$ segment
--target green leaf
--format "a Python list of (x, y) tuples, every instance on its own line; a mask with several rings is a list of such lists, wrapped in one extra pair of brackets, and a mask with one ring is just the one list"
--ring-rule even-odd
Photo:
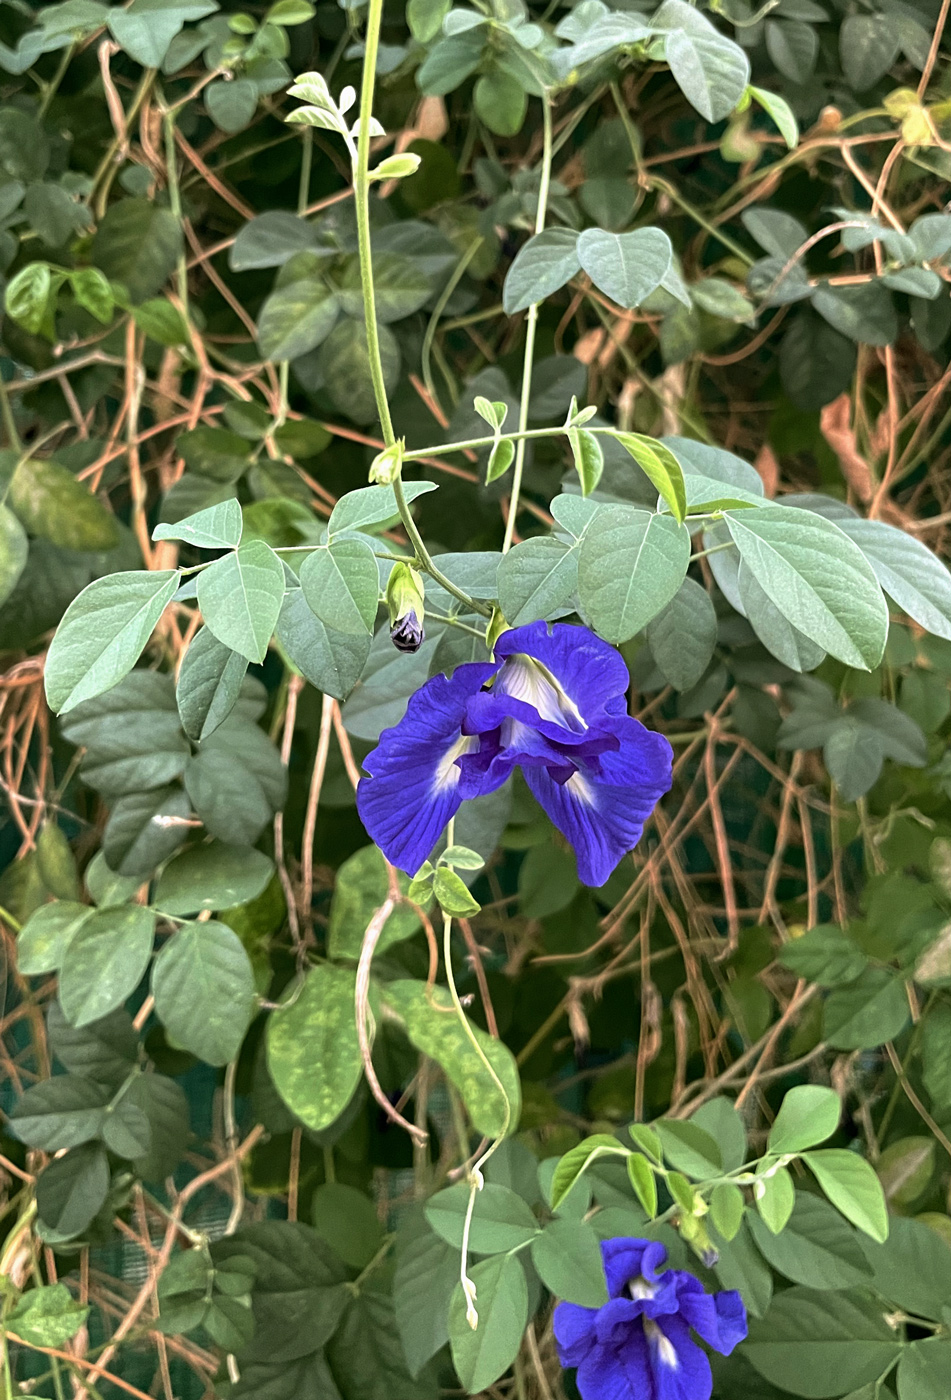
[(453, 870), (441, 865), (436, 869), (433, 881), (433, 892), (441, 908), (446, 914), (456, 917), (470, 917), (479, 912), (481, 907), (471, 895), (463, 880)]
[[(382, 324), (388, 324), (411, 315), (422, 307), (429, 299), (434, 286), (422, 265), (411, 256), (395, 252), (383, 252), (374, 256), (373, 269), (377, 319)], [(363, 314), (363, 303), (359, 259), (354, 256), (346, 263), (338, 288), (338, 296), (341, 308), (347, 315), (360, 319)], [(406, 158), (397, 156), (397, 161)]]
[(64, 900), (58, 900), (52, 903), (42, 905), (27, 920), (17, 938), (17, 963), (21, 974), (32, 977), (58, 971), (71, 939), (84, 920), (93, 912), (88, 906)]
[(745, 511), (727, 516), (729, 528), (743, 561), (777, 609), (804, 635), (848, 665), (868, 670), (877, 665), (883, 653), (888, 623), (887, 608), (874, 574), (863, 555), (836, 524), (820, 516), (791, 507), (774, 506), (767, 510)]
[(749, 1338), (743, 1349), (746, 1357), (769, 1382), (808, 1400), (824, 1400), (878, 1379), (898, 1358), (902, 1345), (878, 1308), (858, 1294), (821, 1292), (795, 1286), (776, 1296), (765, 1320), (751, 1322)]
[(944, 1336), (917, 1340), (903, 1350), (897, 1373), (897, 1380), (899, 1400), (944, 1400), (951, 1391), (951, 1340)]
[(577, 585), (578, 551), (552, 537), (540, 536), (517, 544), (500, 562), (497, 576), (499, 602), (506, 619), (515, 627), (554, 616), (568, 603)]
[[(476, 1194), (468, 1247), (476, 1254), (485, 1254), (508, 1252), (530, 1242), (539, 1235), (541, 1227), (526, 1202), (512, 1190), (502, 1185), (489, 1182)], [(434, 1194), (425, 1206), (426, 1220), (439, 1236), (458, 1249), (462, 1246), (465, 1221), (469, 1203), (470, 1189), (467, 1183), (460, 1182)]]
[(322, 963), (308, 971), (300, 993), (270, 1015), (267, 1031), (267, 1063), (270, 1074), (285, 1103), (304, 1124), (315, 1132), (327, 1127), (341, 1115), (361, 1079), (362, 1063), (355, 1021), (355, 973), (346, 969)]
[(712, 658), (717, 638), (717, 617), (709, 593), (698, 583), (689, 577), (684, 579), (678, 591), (667, 605), (648, 624), (646, 634), (651, 653), (665, 679), (678, 690), (685, 691), (697, 684), (705, 672)]
[(579, 591), (582, 605), (596, 631), (612, 643), (627, 640), (649, 623), (675, 596), (687, 572), (691, 540), (685, 527), (669, 517), (626, 506), (608, 506), (601, 509), (584, 534), (579, 559)]
[(873, 1286), (877, 1293), (894, 1306), (922, 1317), (939, 1320), (947, 1304), (947, 1282), (951, 1251), (945, 1239), (923, 1221), (892, 1216), (888, 1240), (881, 1244), (873, 1243), (867, 1236), (859, 1236), (863, 1251), (874, 1271)]
[(65, 1017), (58, 1001), (53, 1001), (47, 1015), (47, 1025), (50, 1047), (56, 1057), (70, 1072), (117, 1089), (126, 1081), (138, 1061), (139, 1043), (130, 1015), (122, 1008), (88, 1026), (79, 1028), (71, 1026)]
[[(328, 925), (328, 948), (331, 957), (358, 960), (364, 935), (373, 914), (387, 898), (389, 885), (386, 863), (381, 851), (373, 844), (361, 848), (342, 863), (337, 872)], [(399, 905), (391, 914), (383, 928), (376, 946), (377, 955), (414, 935), (420, 928), (418, 917), (409, 906)], [(398, 879), (401, 892), (406, 893), (410, 883), (406, 876), (399, 872)]]
[(246, 1373), (245, 1366), (262, 1362), (283, 1364), (284, 1373), (293, 1377), (293, 1369), (286, 1364), (324, 1348), (339, 1325), (352, 1291), (343, 1286), (349, 1271), (328, 1244), (311, 1227), (286, 1221), (266, 1220), (240, 1228), (233, 1236), (217, 1241), (211, 1250), (216, 1273), (230, 1265), (239, 1275), (253, 1271), (252, 1305), (255, 1325), (252, 1339), (241, 1351), (242, 1380)]
[(236, 134), (252, 123), (260, 96), (257, 84), (251, 78), (233, 78), (229, 80), (219, 79), (210, 84), (204, 91), (204, 101), (208, 113), (219, 130), (229, 134)]
[(915, 537), (881, 521), (861, 520), (849, 517), (838, 522), (840, 527), (861, 550), (870, 564), (882, 588), (909, 617), (934, 635), (951, 640), (951, 574), (937, 556)]
[(351, 1296), (339, 1328), (331, 1339), (326, 1352), (341, 1400), (418, 1400), (434, 1400), (435, 1386), (429, 1377), (415, 1383), (409, 1377), (399, 1337), (388, 1280), (372, 1279), (355, 1296)]
[(842, 1106), (838, 1095), (833, 1089), (819, 1085), (798, 1085), (789, 1090), (785, 1096), (768, 1138), (767, 1151), (777, 1155), (796, 1153), (825, 1141), (837, 1130), (842, 1113)]
[(125, 905), (96, 911), (81, 924), (68, 944), (60, 970), (59, 995), (64, 1015), (73, 1026), (83, 1026), (101, 1018), (122, 1004), (136, 988), (144, 975), (152, 950), (155, 916), (151, 910), (135, 905)]
[(710, 1219), (718, 1232), (726, 1241), (732, 1241), (738, 1233), (744, 1217), (745, 1209), (745, 1200), (739, 1187), (729, 1182), (722, 1182), (714, 1190), (710, 1199)]
[(722, 1174), (723, 1166), (721, 1154), (715, 1139), (695, 1122), (673, 1119), (658, 1119), (651, 1126), (659, 1138), (665, 1159), (677, 1170), (696, 1180), (703, 1180)]
[(154, 791), (127, 794), (114, 804), (103, 837), (103, 852), (108, 865), (119, 876), (138, 877), (138, 883), (178, 849), (188, 833), (187, 821), (191, 814), (190, 802), (184, 792), (176, 785)]
[(132, 671), (114, 688), (75, 707), (61, 722), (61, 733), (72, 743), (85, 749), (80, 771), (84, 783), (107, 796), (115, 797), (159, 787), (183, 775), (189, 751), (175, 712), (170, 677), (145, 670)]
[(461, 1285), (457, 1284), (450, 1299), (449, 1332), (453, 1362), (460, 1381), (469, 1395), (483, 1391), (508, 1369), (517, 1354), (528, 1318), (529, 1305), (526, 1278), (517, 1256), (500, 1255), (475, 1265), (469, 1273), (476, 1290), (477, 1329), (470, 1328), (466, 1315), (466, 1304)]
[(22, 525), (12, 511), (5, 505), (0, 504), (0, 605), (6, 602), (22, 575), (29, 554), (29, 543)]
[(16, 1103), (9, 1117), (18, 1138), (29, 1146), (52, 1152), (76, 1146), (97, 1137), (100, 1132), (105, 1108), (112, 1096), (112, 1089), (77, 1075), (67, 1074), (43, 1081), (28, 1089)]
[(643, 228), (621, 235), (598, 229), (585, 229), (577, 240), (577, 255), (581, 266), (598, 288), (620, 306), (630, 309), (640, 305), (661, 283), (671, 265), (672, 249), (668, 236), (658, 228)]
[(70, 604), (55, 635), (47, 657), (44, 677), (48, 702), (55, 713), (66, 713), (80, 703), (111, 688), (132, 669), (166, 606), (178, 588), (178, 571), (118, 572), (91, 582)]
[(639, 1201), (650, 1219), (654, 1219), (657, 1215), (658, 1197), (656, 1178), (646, 1158), (641, 1153), (632, 1153), (627, 1158), (627, 1171), (630, 1182)]
[[(94, 316), (101, 324), (108, 325), (111, 321), (115, 306), (115, 298), (108, 279), (96, 268), (81, 268), (71, 272), (69, 280), (76, 303)], [(69, 199), (71, 208), (76, 209), (80, 208)]]
[[(766, 51), (781, 74), (797, 85), (806, 84), (813, 75), (819, 50), (819, 34), (814, 26), (800, 19), (767, 20), (765, 27)], [(748, 90), (751, 95), (756, 95), (756, 91), (751, 86)]]
[(114, 39), (129, 56), (145, 68), (160, 68), (172, 39), (178, 34), (187, 20), (197, 20), (214, 13), (218, 6), (211, 0), (189, 0), (185, 3), (167, 3), (163, 0), (136, 0), (127, 10), (113, 7), (108, 11), (107, 21)]
[(584, 498), (596, 489), (602, 475), (604, 464), (604, 455), (600, 442), (595, 434), (583, 428), (570, 427), (567, 432), (575, 467)]
[(738, 45), (715, 31), (711, 28), (710, 34), (691, 33), (686, 30), (676, 30), (667, 36), (665, 56), (675, 79), (690, 103), (708, 122), (722, 121), (735, 107), (746, 89), (750, 74), (749, 59)]
[(51, 1161), (36, 1180), (37, 1212), (42, 1225), (63, 1240), (74, 1238), (83, 1233), (105, 1204), (110, 1184), (109, 1162), (105, 1148), (99, 1143), (88, 1142)]
[(617, 1139), (608, 1134), (600, 1133), (588, 1137), (564, 1154), (559, 1161), (552, 1178), (550, 1203), (553, 1210), (557, 1210), (573, 1187), (577, 1179), (590, 1163), (599, 1157), (608, 1156), (628, 1157), (629, 1153)]
[(613, 435), (638, 464), (666, 503), (671, 513), (678, 522), (682, 522), (687, 512), (687, 499), (683, 468), (671, 450), (659, 441), (638, 434), (626, 432), (617, 432)]
[[(92, 246), (92, 260), (111, 282), (120, 283), (126, 290), (134, 305), (158, 294), (177, 264), (184, 245), (179, 221), (167, 207), (143, 198), (128, 198), (112, 204), (99, 224)], [(126, 13), (114, 8), (110, 15)]]
[(55, 300), (52, 273), (49, 265), (43, 261), (26, 264), (7, 284), (4, 302), (6, 313), (26, 331), (34, 335), (40, 333), (47, 319), (51, 298)]
[(776, 1236), (784, 1229), (792, 1213), (795, 1201), (795, 1191), (791, 1175), (785, 1167), (778, 1167), (773, 1169), (756, 1179), (753, 1185), (753, 1193), (760, 1216), (771, 1232)]
[(591, 1225), (583, 1221), (567, 1219), (555, 1219), (547, 1224), (542, 1232), (533, 1239), (531, 1246), (532, 1261), (543, 1283), (555, 1297), (583, 1307), (598, 1308), (607, 1302), (607, 1290), (598, 1234)]
[(241, 508), (236, 498), (229, 498), (221, 503), (187, 517), (173, 525), (161, 524), (154, 529), (152, 535), (153, 540), (179, 540), (206, 549), (225, 549), (236, 548), (240, 544), (242, 531), (242, 517)]
[(579, 237), (575, 229), (551, 228), (535, 235), (520, 249), (506, 275), (503, 290), (503, 305), (506, 315), (512, 316), (532, 305), (544, 300), (569, 282), (581, 268), (578, 249)]
[[(332, 511), (328, 525), (328, 536), (338, 535), (345, 530), (363, 530), (375, 526), (383, 526), (400, 518), (393, 489), (391, 485), (373, 485), (351, 491), (340, 497)], [(403, 482), (404, 499), (409, 503), (421, 495), (437, 489), (437, 484), (429, 481)]]
[(839, 50), (845, 79), (854, 92), (862, 92), (873, 86), (887, 72), (898, 56), (901, 45), (901, 30), (893, 17), (887, 11), (880, 13), (850, 15), (843, 20), (839, 32)]
[(897, 337), (899, 326), (893, 298), (881, 283), (871, 282), (852, 286), (818, 286), (812, 295), (812, 304), (815, 310), (839, 333), (858, 343), (882, 346), (891, 345)]
[(163, 913), (179, 916), (196, 914), (201, 911), (222, 910), (249, 903), (265, 889), (274, 871), (273, 861), (265, 854), (252, 848), (229, 846), (219, 842), (193, 847), (174, 858), (165, 868), (159, 878), (153, 896), (153, 905)]
[(476, 1027), (470, 1028), (504, 1090), (504, 1095), (476, 1054), (468, 1034), (453, 1011), (448, 990), (437, 986), (430, 990), (425, 983), (413, 980), (399, 980), (386, 985), (382, 992), (385, 1002), (404, 1022), (409, 1039), (417, 1048), (438, 1062), (459, 1091), (476, 1131), (493, 1138), (516, 1130), (520, 1118), (521, 1088), (514, 1057), (504, 1044)]
[(192, 640), (181, 663), (176, 689), (176, 700), (182, 727), (189, 738), (199, 741), (209, 737), (232, 712), (238, 700), (248, 667), (248, 660), (219, 641), (207, 627), (202, 627)]
[(805, 1284), (814, 1289), (838, 1290), (868, 1284), (870, 1269), (857, 1236), (836, 1210), (819, 1196), (806, 1191), (798, 1191), (790, 1220), (779, 1234), (774, 1233), (753, 1213), (747, 1217), (750, 1231), (761, 1253), (770, 1265), (794, 1283)]
[(267, 298), (259, 316), (257, 334), (261, 353), (266, 359), (277, 362), (295, 359), (314, 349), (325, 341), (339, 318), (340, 306), (337, 296), (319, 278), (301, 278), (278, 288)]
[[(366, 332), (361, 316), (360, 320), (348, 317), (341, 319), (320, 347), (317, 362), (326, 389), (337, 408), (357, 423), (369, 423), (375, 420), (376, 409)], [(388, 326), (381, 324), (377, 327), (384, 386), (388, 394), (392, 394), (398, 381), (402, 359), (399, 342)]]
[(318, 548), (306, 557), (300, 569), (300, 582), (308, 606), (324, 625), (346, 635), (371, 634), (378, 609), (380, 593), (379, 569), (372, 548), (361, 540), (344, 538)]
[(739, 563), (736, 581), (740, 604), (756, 635), (770, 653), (790, 669), (800, 673), (814, 670), (824, 659), (824, 651), (789, 622), (763, 589), (742, 559)]
[(794, 113), (786, 100), (780, 95), (755, 86), (750, 85), (748, 90), (752, 96), (773, 120), (790, 150), (797, 146), (799, 139), (799, 129)]
[(50, 539), (62, 548), (93, 552), (114, 549), (121, 538), (115, 517), (68, 469), (51, 459), (28, 458), (19, 463), (10, 483), (8, 499), (9, 504), (29, 533)]
[(833, 990), (824, 1006), (823, 1037), (834, 1049), (850, 1050), (870, 1048), (894, 1039), (905, 1028), (909, 1015), (908, 1001), (903, 981), (885, 969), (868, 967), (854, 983)]
[(182, 313), (165, 298), (159, 297), (149, 299), (132, 310), (133, 319), (138, 329), (158, 343), (168, 347), (188, 346), (190, 342), (190, 332)]
[(337, 1182), (327, 1182), (314, 1193), (311, 1206), (311, 1217), (316, 1230), (334, 1249), (347, 1265), (359, 1271), (365, 1268), (376, 1255), (383, 1241), (384, 1233), (373, 1201), (367, 1195), (353, 1187)]
[(198, 603), (207, 626), (223, 645), (255, 662), (263, 661), (280, 612), (285, 590), (284, 566), (267, 544), (253, 539), (233, 553), (222, 557), (199, 575), (197, 587)]
[(254, 976), (248, 956), (238, 936), (228, 926), (213, 920), (185, 924), (166, 942), (155, 959), (151, 984), (157, 1014), (173, 1042), (213, 1065), (224, 1065), (236, 1057), (251, 1018), (255, 995)]
[(835, 925), (818, 925), (787, 944), (780, 951), (779, 960), (798, 975), (825, 987), (830, 987), (853, 981), (860, 976), (868, 964), (868, 959), (842, 929)]
[(425, 1223), (421, 1210), (417, 1205), (402, 1218), (396, 1238), (396, 1266), (393, 1285), (394, 1310), (404, 1352), (412, 1375), (417, 1376), (426, 1363), (448, 1340), (448, 1299), (459, 1276), (460, 1257), (458, 1252), (431, 1231)]
[(429, 45), (441, 32), (443, 22), (451, 6), (451, 0), (408, 0), (406, 11), (407, 23), (414, 38), (421, 44)]
[(41, 1347), (60, 1348), (73, 1337), (86, 1320), (90, 1309), (75, 1302), (66, 1284), (57, 1284), (35, 1287), (22, 1295), (7, 1315), (7, 1321), (12, 1331), (26, 1343)]
[(253, 845), (275, 812), (283, 806), (287, 789), (287, 774), (277, 749), (265, 733), (247, 717), (236, 712), (202, 743), (198, 753), (187, 762), (184, 775), (185, 787), (197, 813), (210, 835), (233, 845)]
[(497, 441), (492, 448), (488, 460), (486, 470), (486, 485), (504, 475), (512, 464), (516, 454), (515, 442), (510, 438), (504, 438)]
[(829, 1200), (857, 1227), (879, 1243), (887, 1239), (889, 1229), (888, 1212), (882, 1186), (871, 1165), (855, 1153), (842, 1149), (825, 1149), (803, 1154), (803, 1159), (812, 1171)]
[(233, 272), (281, 266), (297, 253), (308, 250), (316, 252), (319, 242), (317, 232), (312, 224), (287, 210), (271, 209), (252, 219), (239, 230), (229, 254), (229, 263)]

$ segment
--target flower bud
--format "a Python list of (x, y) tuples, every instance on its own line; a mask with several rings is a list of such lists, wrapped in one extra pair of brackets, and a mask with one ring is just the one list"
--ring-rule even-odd
[(373, 460), (369, 472), (369, 483), (386, 485), (392, 483), (400, 474), (405, 441), (401, 439), (384, 448)]
[(418, 572), (408, 564), (398, 562), (392, 569), (386, 591), (386, 597), (391, 627), (391, 639), (398, 650), (411, 653), (418, 651), (424, 638), (423, 623), (425, 613), (423, 584)]

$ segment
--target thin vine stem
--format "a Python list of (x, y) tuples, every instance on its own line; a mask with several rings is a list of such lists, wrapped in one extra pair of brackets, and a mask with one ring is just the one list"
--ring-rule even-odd
[[(527, 428), (539, 303), (535, 302), (527, 311), (526, 330), (518, 424), (518, 439), (513, 471), (512, 488), (502, 550), (504, 555), (512, 546), (523, 477)], [(545, 226), (550, 185), (553, 144), (553, 126), (550, 94), (543, 89), (542, 100), (543, 126), (543, 150), (534, 233), (539, 235)]]

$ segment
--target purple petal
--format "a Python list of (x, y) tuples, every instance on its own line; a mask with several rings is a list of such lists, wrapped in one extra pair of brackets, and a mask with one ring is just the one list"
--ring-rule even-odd
[(391, 863), (412, 876), (424, 862), (447, 824), (465, 798), (476, 796), (483, 790), (481, 774), (461, 770), (457, 759), (472, 747), (478, 747), (479, 739), (463, 737), (461, 728), (466, 702), (498, 668), (485, 662), (460, 665), (449, 679), (441, 674), (432, 678), (413, 695), (399, 724), (381, 734), (378, 746), (363, 762), (369, 777), (362, 778), (357, 790), (357, 810), (368, 834)]
[(623, 1347), (607, 1347), (597, 1346), (590, 1351), (578, 1368), (576, 1378), (578, 1388), (583, 1400), (656, 1400), (647, 1344), (642, 1327), (631, 1329), (631, 1334)]
[(704, 1341), (723, 1355), (728, 1355), (746, 1337), (748, 1328), (745, 1308), (740, 1294), (734, 1290), (720, 1292), (713, 1295), (707, 1294), (693, 1275), (681, 1274), (680, 1279), (690, 1279), (690, 1286), (678, 1279), (679, 1313)]
[(553, 1318), (553, 1329), (562, 1366), (577, 1366), (595, 1343), (595, 1327), (598, 1311), (561, 1301), (555, 1308)]
[(581, 715), (586, 725), (594, 727), (602, 715), (623, 713), (626, 708), (623, 699), (630, 682), (626, 665), (617, 650), (597, 637), (586, 627), (555, 623), (549, 632), (546, 622), (537, 622), (502, 634), (495, 646), (495, 657), (502, 659), (519, 653), (533, 657), (549, 671)]
[(661, 1244), (641, 1238), (629, 1237), (617, 1237), (602, 1241), (601, 1251), (609, 1297), (630, 1296), (626, 1286), (633, 1280), (643, 1276), (645, 1259), (649, 1268), (654, 1269), (666, 1259), (666, 1251)]
[(575, 849), (580, 881), (591, 886), (603, 885), (624, 855), (638, 843), (646, 821), (660, 797), (669, 790), (671, 779), (671, 748), (664, 737), (647, 730), (637, 721), (623, 716), (613, 721), (622, 745), (617, 753), (606, 752), (597, 760), (598, 772), (592, 766), (560, 784), (544, 769), (525, 767), (526, 783), (552, 821)]
[(649, 1327), (647, 1342), (650, 1358), (650, 1367), (654, 1383), (653, 1400), (709, 1400), (712, 1392), (712, 1373), (707, 1356), (691, 1338), (686, 1324), (679, 1317), (669, 1317)]
[(598, 1343), (604, 1346), (622, 1347), (634, 1327), (641, 1332), (642, 1326), (640, 1321), (643, 1305), (641, 1301), (633, 1299), (629, 1296), (620, 1296), (612, 1298), (598, 1310), (596, 1320), (596, 1334)]

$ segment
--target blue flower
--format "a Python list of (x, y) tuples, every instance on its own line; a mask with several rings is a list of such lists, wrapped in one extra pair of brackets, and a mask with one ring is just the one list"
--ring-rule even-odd
[(554, 1309), (554, 1330), (562, 1366), (577, 1368), (577, 1384), (583, 1400), (710, 1400), (713, 1378), (707, 1356), (691, 1336), (691, 1328), (715, 1350), (727, 1356), (747, 1335), (747, 1319), (742, 1299), (736, 1291), (707, 1294), (697, 1278), (685, 1271), (665, 1268), (667, 1251), (661, 1243), (635, 1238), (615, 1238), (601, 1243), (609, 1301), (597, 1310), (563, 1302)]
[(358, 784), (357, 807), (366, 830), (392, 864), (414, 876), (463, 801), (497, 790), (519, 765), (535, 798), (576, 850), (579, 879), (592, 886), (603, 885), (623, 855), (634, 847), (655, 804), (671, 785), (671, 749), (667, 741), (627, 714), (625, 695), (630, 678), (619, 653), (583, 627), (539, 622), (503, 633), (495, 645), (495, 662), (459, 665), (450, 677), (437, 674), (412, 695), (401, 723), (381, 734), (379, 745), (363, 763), (368, 775)]

